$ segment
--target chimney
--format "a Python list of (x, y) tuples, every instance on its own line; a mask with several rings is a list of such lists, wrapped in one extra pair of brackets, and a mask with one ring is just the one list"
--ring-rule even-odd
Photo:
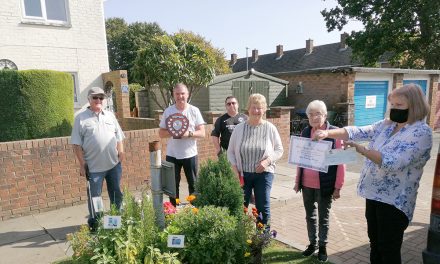
[(340, 49), (346, 49), (347, 47), (346, 40), (348, 36), (348, 33), (345, 32), (341, 34), (340, 37)]
[(257, 49), (253, 49), (252, 52), (252, 62), (255, 63), (258, 59), (258, 51)]
[(283, 45), (280, 45), (276, 46), (276, 58), (280, 58), (283, 54)]
[(312, 39), (308, 39), (307, 41), (306, 39), (306, 54), (308, 54), (312, 53), (313, 49), (313, 41)]
[(237, 54), (233, 53), (232, 52), (231, 57), (230, 64), (231, 66), (235, 64), (237, 61)]

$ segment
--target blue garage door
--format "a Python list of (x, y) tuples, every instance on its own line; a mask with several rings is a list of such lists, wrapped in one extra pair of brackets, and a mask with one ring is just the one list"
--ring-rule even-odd
[(427, 84), (427, 80), (403, 80), (403, 84), (405, 85), (410, 83), (414, 83), (419, 85), (422, 89), (422, 90), (426, 96)]
[(388, 81), (356, 81), (355, 84), (354, 94), (355, 112), (355, 118), (354, 122), (356, 126), (368, 125), (383, 119), (386, 111), (387, 99), (388, 85)]

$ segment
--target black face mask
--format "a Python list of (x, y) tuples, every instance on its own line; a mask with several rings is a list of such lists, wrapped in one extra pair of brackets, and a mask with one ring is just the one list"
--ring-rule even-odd
[(399, 109), (391, 108), (390, 111), (390, 117), (391, 121), (392, 121), (399, 123), (403, 123), (407, 122), (408, 119), (409, 109)]

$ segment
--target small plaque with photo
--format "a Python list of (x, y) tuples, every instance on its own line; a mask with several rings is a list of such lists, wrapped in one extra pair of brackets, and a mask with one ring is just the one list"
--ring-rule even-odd
[(185, 236), (183, 235), (168, 235), (168, 241), (167, 246), (173, 248), (184, 248), (184, 242)]
[(107, 215), (105, 216), (104, 217), (104, 229), (117, 229), (121, 228), (121, 216), (111, 216)]

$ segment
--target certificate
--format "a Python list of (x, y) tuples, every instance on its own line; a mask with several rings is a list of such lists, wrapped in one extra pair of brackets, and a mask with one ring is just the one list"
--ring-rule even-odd
[(327, 154), (325, 162), (326, 165), (335, 165), (353, 163), (357, 162), (358, 154), (356, 153), (355, 148), (349, 148), (347, 149), (331, 149)]
[(299, 137), (295, 136), (291, 136), (290, 143), (290, 148), (288, 162), (292, 164), (296, 165), (300, 167), (314, 170), (324, 172), (328, 172), (328, 165), (325, 163), (327, 154), (332, 147), (332, 142), (323, 140), (317, 141), (313, 141), (309, 138)]

